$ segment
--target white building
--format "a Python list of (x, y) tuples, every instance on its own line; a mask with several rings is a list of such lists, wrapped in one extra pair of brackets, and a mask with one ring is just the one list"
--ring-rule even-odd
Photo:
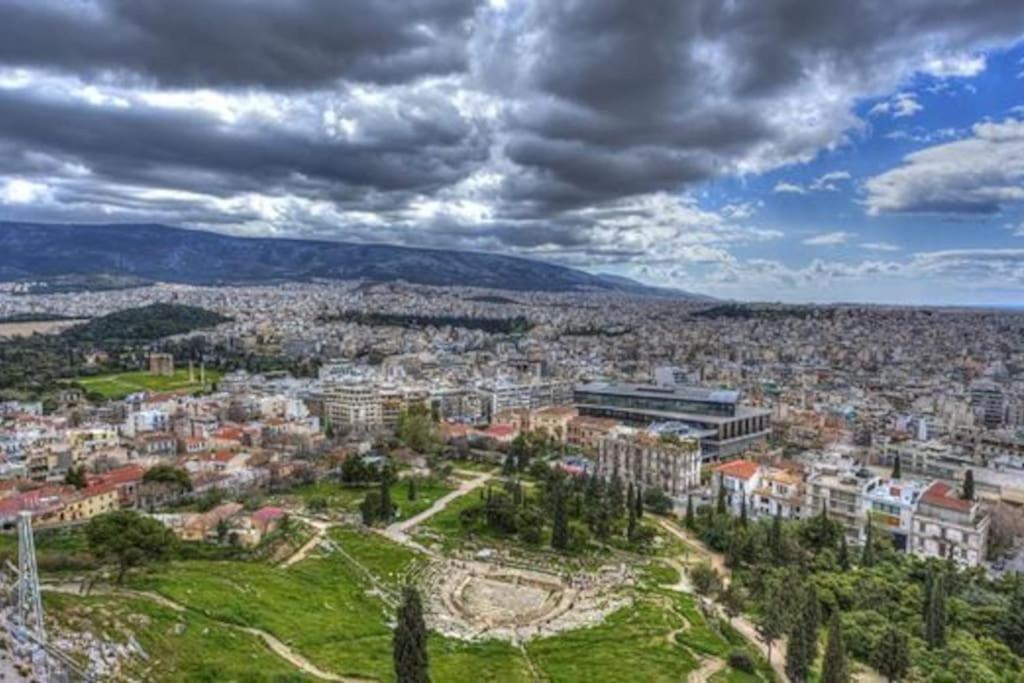
[(627, 484), (631, 483), (644, 489), (657, 488), (673, 498), (682, 499), (688, 491), (699, 485), (700, 477), (701, 451), (699, 442), (696, 438), (662, 437), (654, 436), (643, 430), (620, 426), (613, 428), (598, 444), (597, 475), (608, 480), (617, 475)]
[(914, 515), (912, 542), (912, 551), (919, 556), (952, 560), (961, 566), (976, 567), (985, 557), (990, 519), (984, 512), (979, 502), (961, 499), (955, 489), (943, 482), (934, 482), (923, 492)]

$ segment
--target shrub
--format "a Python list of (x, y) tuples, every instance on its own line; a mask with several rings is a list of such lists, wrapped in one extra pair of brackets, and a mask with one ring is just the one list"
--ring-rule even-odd
[(733, 650), (728, 657), (728, 663), (731, 668), (744, 672), (753, 674), (756, 669), (756, 664), (754, 660), (748, 652), (744, 650)]

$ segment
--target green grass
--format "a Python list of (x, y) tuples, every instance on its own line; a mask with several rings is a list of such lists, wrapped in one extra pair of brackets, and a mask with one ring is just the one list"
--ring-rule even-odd
[[(327, 502), (329, 513), (358, 513), (360, 505), (367, 493), (380, 489), (378, 484), (356, 485), (333, 481), (321, 481), (297, 487), (285, 493), (274, 497), (279, 500), (298, 499), (305, 505), (313, 498), (324, 498)], [(453, 490), (448, 484), (434, 480), (416, 479), (416, 498), (412, 501), (408, 500), (408, 484), (406, 480), (397, 481), (390, 488), (392, 501), (398, 508), (397, 520), (405, 519), (420, 513), (428, 508), (437, 500)]]
[[(88, 377), (80, 377), (74, 380), (88, 392), (97, 393), (108, 399), (120, 399), (130, 394), (143, 391), (158, 392), (186, 390), (196, 392), (207, 389), (220, 379), (221, 373), (214, 370), (206, 370), (206, 386), (198, 382), (189, 382), (188, 369), (177, 369), (173, 376), (164, 376), (152, 375), (147, 371), (141, 371), (99, 375)], [(198, 370), (194, 373), (198, 379)]]
[(113, 642), (125, 644), (134, 636), (148, 658), (148, 662), (140, 657), (132, 661), (123, 673), (124, 677), (139, 680), (175, 682), (212, 681), (310, 681), (274, 654), (256, 637), (194, 613), (180, 613), (146, 599), (103, 596), (85, 597), (46, 593), (44, 599), (46, 615), (78, 633), (87, 631)]
[(389, 542), (373, 532), (344, 527), (334, 527), (328, 532), (331, 539), (338, 544), (359, 563), (385, 584), (395, 587), (400, 586), (410, 571), (424, 560), (419, 553), (404, 546)]

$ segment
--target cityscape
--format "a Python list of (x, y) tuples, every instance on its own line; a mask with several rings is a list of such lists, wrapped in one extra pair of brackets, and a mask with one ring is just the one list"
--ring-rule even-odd
[(1008, 683), (1024, 681), (1024, 31), (1024, 5), (997, 2), (851, 3), (468, 0), (125, 3), (0, 0), (0, 531), (0, 681), (252, 681), (834, 683), (894, 681)]

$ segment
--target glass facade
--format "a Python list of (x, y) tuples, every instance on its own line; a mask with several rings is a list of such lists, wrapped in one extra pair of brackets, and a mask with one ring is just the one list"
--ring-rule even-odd
[(604, 406), (638, 410), (647, 410), (705, 415), (723, 417), (734, 417), (736, 409), (735, 403), (704, 401), (667, 396), (648, 396), (629, 394), (597, 393), (578, 391), (575, 394), (575, 402), (579, 404)]

